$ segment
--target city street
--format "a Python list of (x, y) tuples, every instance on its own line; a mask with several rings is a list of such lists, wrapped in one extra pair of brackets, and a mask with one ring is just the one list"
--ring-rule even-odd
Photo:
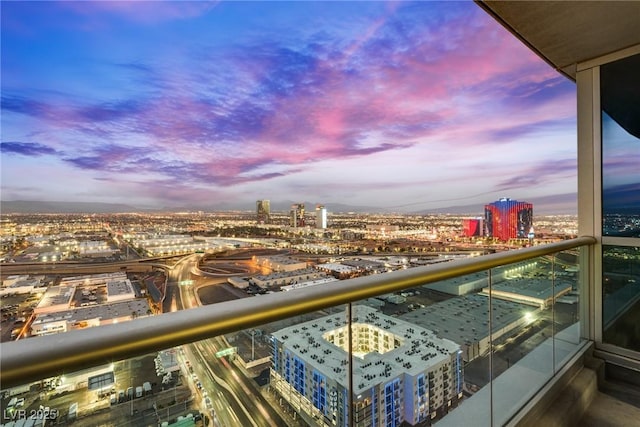
[[(183, 346), (186, 359), (190, 360), (194, 371), (203, 389), (197, 394), (202, 397), (202, 391), (207, 391), (208, 395), (212, 397), (213, 407), (215, 411), (215, 419), (219, 425), (232, 427), (236, 425), (262, 427), (291, 425), (282, 420), (280, 416), (263, 397), (261, 391), (253, 380), (246, 377), (242, 371), (224, 357), (220, 358), (216, 357), (216, 352), (227, 348), (228, 344), (220, 337), (210, 339)], [(195, 293), (198, 287), (193, 285), (183, 285), (174, 293), (177, 309), (188, 309), (199, 305), (199, 300)], [(195, 266), (196, 258), (191, 256), (188, 262), (180, 263), (171, 273), (176, 273), (172, 280), (176, 283), (194, 280), (202, 283), (197, 276), (192, 275)], [(228, 299), (232, 299), (221, 283), (227, 283), (222, 279), (215, 279), (209, 282), (212, 287), (225, 294)]]

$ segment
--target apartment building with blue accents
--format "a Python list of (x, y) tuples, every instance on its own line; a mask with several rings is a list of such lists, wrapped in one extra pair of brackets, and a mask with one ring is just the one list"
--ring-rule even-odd
[[(380, 425), (394, 427), (406, 423), (413, 425), (440, 418), (456, 405), (462, 394), (463, 376), (460, 346), (449, 340), (438, 337), (434, 332), (411, 323), (385, 315), (370, 307), (359, 305), (353, 307), (352, 342), (349, 347), (347, 312), (343, 311), (282, 329), (272, 334), (273, 353), (270, 386), (312, 425), (329, 425), (347, 426), (349, 421), (347, 390), (354, 390), (354, 426)], [(350, 358), (349, 351), (356, 357)]]

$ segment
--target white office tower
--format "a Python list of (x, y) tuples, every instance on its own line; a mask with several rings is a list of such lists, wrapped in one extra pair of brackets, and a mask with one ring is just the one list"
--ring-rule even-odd
[(326, 208), (322, 205), (317, 205), (316, 208), (316, 228), (321, 229), (326, 229), (327, 227), (327, 213)]
[[(463, 374), (460, 346), (449, 340), (437, 337), (434, 332), (402, 320), (388, 316), (366, 306), (353, 306), (352, 319), (352, 360), (353, 382), (349, 382), (349, 328), (346, 321), (347, 313), (341, 312), (281, 329), (272, 334), (273, 355), (270, 375), (271, 387), (311, 426), (347, 426), (350, 415), (349, 407), (356, 409), (355, 427), (415, 425), (427, 425), (455, 408), (462, 396)], [(353, 406), (349, 405), (349, 392), (351, 386)]]

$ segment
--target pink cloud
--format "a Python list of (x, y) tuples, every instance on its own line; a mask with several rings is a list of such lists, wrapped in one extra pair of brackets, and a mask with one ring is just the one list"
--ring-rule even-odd
[[(265, 179), (298, 170), (297, 166), (320, 159), (338, 159), (406, 147), (412, 144), (428, 144), (432, 138), (455, 142), (457, 147), (491, 141), (498, 131), (507, 136), (536, 123), (569, 117), (574, 109), (572, 94), (568, 93), (535, 102), (526, 109), (511, 108), (510, 91), (517, 91), (521, 99), (531, 98), (555, 73), (503, 30), (485, 18), (476, 20), (473, 26), (467, 25), (468, 17), (461, 17), (433, 30), (427, 26), (404, 46), (393, 46), (388, 56), (376, 55), (376, 45), (384, 36), (385, 19), (379, 19), (352, 41), (338, 62), (331, 55), (311, 58), (304, 71), (284, 83), (294, 88), (284, 95), (267, 85), (286, 58), (279, 57), (280, 45), (261, 55), (252, 54), (237, 60), (239, 85), (233, 94), (221, 100), (202, 98), (193, 74), (180, 68), (159, 70), (157, 78), (161, 88), (150, 98), (122, 108), (53, 106), (45, 104), (38, 107), (39, 116), (53, 127), (84, 132), (103, 132), (113, 138), (135, 135), (146, 137), (163, 159), (178, 158), (194, 167), (200, 180), (216, 179), (229, 183)], [(99, 12), (114, 14), (144, 23), (195, 16), (210, 9), (216, 3), (159, 2), (96, 2), (65, 5), (80, 13), (93, 16)], [(102, 159), (111, 164), (126, 162), (123, 152), (87, 153), (86, 162)], [(310, 88), (303, 85), (305, 79), (313, 82)], [(311, 55), (301, 50), (300, 55)]]

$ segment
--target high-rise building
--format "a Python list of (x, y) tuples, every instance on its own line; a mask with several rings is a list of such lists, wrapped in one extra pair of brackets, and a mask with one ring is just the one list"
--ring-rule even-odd
[(463, 235), (466, 237), (471, 237), (482, 236), (484, 235), (483, 222), (483, 218), (480, 217), (476, 218), (467, 218), (463, 219)]
[(256, 203), (256, 210), (257, 222), (265, 224), (269, 222), (270, 218), (270, 200), (258, 200)]
[(326, 208), (322, 205), (317, 205), (316, 208), (316, 228), (319, 229), (326, 229), (327, 227), (327, 213)]
[(295, 228), (296, 227), (305, 227), (305, 206), (302, 202), (301, 204), (292, 204), (290, 212), (290, 226)]
[(485, 206), (485, 217), (484, 219), (486, 236), (506, 241), (510, 239), (526, 239), (533, 226), (533, 206), (531, 203), (521, 202), (507, 198), (502, 198)]

